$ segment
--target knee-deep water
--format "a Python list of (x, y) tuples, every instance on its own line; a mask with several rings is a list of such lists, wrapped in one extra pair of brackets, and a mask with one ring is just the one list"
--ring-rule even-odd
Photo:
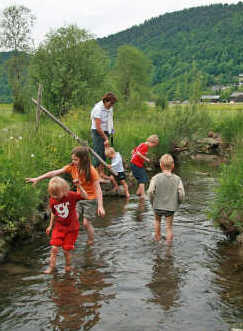
[[(167, 246), (164, 239), (157, 243), (153, 241), (153, 212), (148, 200), (141, 201), (133, 194), (128, 202), (122, 198), (106, 198), (104, 203), (106, 211), (105, 219), (97, 218), (94, 223), (95, 231), (95, 242), (93, 247), (86, 246), (87, 236), (85, 231), (81, 230), (73, 256), (73, 270), (70, 274), (64, 273), (64, 257), (60, 251), (57, 261), (57, 273), (46, 275), (42, 273), (48, 265), (50, 252), (49, 241), (44, 232), (31, 244), (20, 244), (10, 255), (8, 261), (0, 266), (0, 330), (54, 330), (135, 331), (149, 330), (154, 331), (164, 330), (173, 331), (179, 330), (192, 331), (223, 331), (243, 324), (243, 247), (228, 241), (220, 230), (213, 227), (211, 221), (207, 219), (208, 203), (214, 199), (213, 189), (216, 184), (215, 174), (210, 167), (185, 165), (181, 166), (180, 175), (184, 181), (187, 197), (185, 202), (176, 213), (174, 219), (174, 240), (172, 246)], [(162, 234), (164, 229), (164, 220), (162, 226)]]

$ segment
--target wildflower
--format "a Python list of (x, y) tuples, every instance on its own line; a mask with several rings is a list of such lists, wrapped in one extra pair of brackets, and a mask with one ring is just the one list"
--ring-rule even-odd
[(22, 136), (19, 136), (18, 139), (21, 140), (23, 139)]
[(31, 158), (35, 157), (35, 156), (32, 152), (31, 157)]
[(12, 136), (8, 139), (13, 140), (15, 138)]

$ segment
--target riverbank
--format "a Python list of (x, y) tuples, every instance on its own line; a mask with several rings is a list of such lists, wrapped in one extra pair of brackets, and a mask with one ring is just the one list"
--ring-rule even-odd
[[(0, 155), (0, 216), (1, 222), (0, 235), (3, 242), (7, 238), (6, 243), (0, 242), (0, 246), (7, 247), (14, 238), (32, 236), (38, 226), (43, 223), (39, 210), (43, 210), (47, 196), (47, 184), (45, 180), (34, 187), (25, 183), (25, 178), (37, 176), (47, 171), (60, 168), (70, 162), (70, 152), (76, 144), (71, 137), (67, 136), (63, 130), (42, 114), (39, 131), (35, 130), (35, 116), (34, 112), (21, 120), (19, 125), (2, 127), (3, 142)], [(180, 160), (202, 157), (212, 157), (210, 152), (216, 152), (216, 157), (229, 160), (228, 156), (231, 152), (231, 147), (226, 152), (227, 156), (222, 155), (222, 146), (235, 146), (237, 132), (241, 132), (242, 114), (238, 109), (230, 112), (208, 110), (203, 106), (189, 105), (162, 111), (155, 109), (145, 109), (142, 114), (137, 110), (131, 113), (120, 108), (115, 115), (115, 126), (114, 145), (116, 150), (120, 152), (127, 167), (127, 173), (129, 179), (129, 162), (132, 149), (152, 134), (158, 134), (160, 138), (160, 145), (151, 152), (150, 157), (153, 165), (149, 171), (154, 171), (158, 166), (159, 157), (164, 153), (171, 152), (176, 156), (176, 161), (180, 164)], [(83, 140), (91, 145), (89, 111), (84, 109), (75, 109), (61, 120)], [(217, 133), (222, 141), (215, 142), (215, 137), (208, 137), (209, 131)]]

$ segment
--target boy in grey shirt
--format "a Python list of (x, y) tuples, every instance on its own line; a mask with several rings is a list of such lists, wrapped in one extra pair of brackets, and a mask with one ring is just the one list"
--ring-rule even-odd
[(161, 237), (160, 229), (161, 219), (162, 216), (165, 216), (166, 220), (166, 241), (168, 244), (172, 242), (173, 238), (173, 234), (172, 227), (174, 212), (178, 209), (179, 205), (185, 198), (185, 194), (183, 184), (179, 176), (172, 173), (174, 166), (174, 161), (173, 157), (169, 154), (164, 154), (160, 159), (160, 165), (162, 172), (156, 175), (151, 179), (148, 191), (149, 198), (153, 207), (155, 215), (155, 240), (159, 241)]

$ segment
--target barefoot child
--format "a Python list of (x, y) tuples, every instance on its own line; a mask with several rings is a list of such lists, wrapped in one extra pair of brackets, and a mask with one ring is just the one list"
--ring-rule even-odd
[(104, 216), (105, 212), (103, 206), (103, 197), (100, 185), (99, 176), (97, 171), (91, 164), (88, 147), (84, 146), (74, 148), (71, 153), (72, 163), (63, 167), (63, 168), (51, 171), (44, 174), (38, 177), (34, 178), (26, 178), (26, 182), (35, 184), (44, 179), (53, 177), (61, 174), (68, 173), (71, 175), (73, 180), (78, 179), (88, 196), (86, 200), (79, 201), (77, 205), (77, 210), (79, 215), (83, 215), (83, 225), (88, 233), (88, 243), (89, 245), (93, 244), (94, 236), (94, 230), (92, 225), (91, 220), (95, 218), (96, 214), (96, 209), (99, 216)]
[(178, 208), (180, 203), (184, 200), (185, 194), (183, 185), (180, 177), (172, 173), (174, 166), (174, 162), (173, 157), (169, 154), (164, 154), (160, 159), (160, 165), (162, 172), (156, 175), (151, 179), (148, 191), (148, 194), (154, 210), (155, 218), (155, 240), (159, 241), (161, 236), (160, 229), (161, 217), (165, 215), (166, 223), (166, 240), (168, 244), (172, 242), (173, 236), (172, 226), (174, 213)]
[(50, 243), (52, 246), (51, 250), (50, 263), (48, 269), (43, 272), (47, 274), (52, 273), (56, 266), (56, 257), (60, 246), (63, 249), (66, 263), (65, 267), (65, 271), (69, 272), (71, 269), (71, 255), (70, 251), (74, 249), (74, 245), (77, 238), (80, 226), (76, 209), (76, 202), (82, 199), (87, 199), (87, 194), (77, 180), (76, 186), (78, 186), (80, 193), (70, 191), (68, 183), (62, 178), (56, 176), (51, 179), (48, 186), (48, 191), (50, 196), (49, 203), (51, 213), (50, 224), (46, 230), (48, 236), (52, 230), (52, 233)]
[(110, 175), (109, 178), (114, 186), (114, 191), (117, 191), (118, 189), (118, 184), (120, 183), (123, 185), (126, 198), (129, 199), (130, 197), (129, 191), (128, 190), (128, 186), (125, 180), (126, 176), (124, 170), (121, 154), (113, 149), (115, 148), (109, 147), (105, 149), (105, 155), (112, 160), (111, 165), (109, 165), (110, 168), (118, 173), (118, 175), (116, 176)]
[(150, 159), (146, 157), (146, 156), (148, 152), (149, 148), (154, 147), (159, 144), (159, 139), (157, 135), (152, 135), (147, 138), (146, 142), (140, 144), (140, 145), (133, 149), (132, 153), (131, 164), (131, 170), (138, 183), (138, 188), (136, 192), (136, 194), (143, 198), (145, 197), (145, 184), (148, 180), (148, 177), (146, 171), (144, 167), (144, 162), (150, 162)]

